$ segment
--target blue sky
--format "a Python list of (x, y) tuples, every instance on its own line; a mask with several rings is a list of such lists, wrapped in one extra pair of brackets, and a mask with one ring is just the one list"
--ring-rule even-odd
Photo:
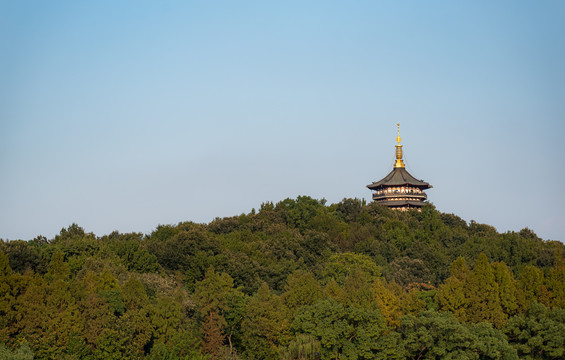
[(545, 239), (565, 240), (565, 143), (565, 3), (558, 1), (417, 1), (395, 2), (373, 1), (123, 1), (0, 1), (0, 239), (31, 239), (40, 234), (50, 238), (73, 222), (100, 236), (112, 231), (149, 233), (158, 225), (183, 221), (210, 222), (213, 218), (247, 213), (264, 202), (305, 195), (337, 202), (346, 197), (371, 198), (366, 185), (385, 176), (393, 168), (396, 122), (400, 123), (408, 171), (435, 186), (427, 194), (438, 210), (494, 226), (503, 233), (528, 227)]

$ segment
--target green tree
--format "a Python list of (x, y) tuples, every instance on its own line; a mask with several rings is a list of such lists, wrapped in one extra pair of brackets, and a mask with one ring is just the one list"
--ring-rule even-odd
[(467, 321), (467, 314), (468, 300), (466, 296), (466, 285), (470, 272), (470, 270), (463, 257), (458, 257), (450, 266), (450, 272), (451, 276), (441, 285), (439, 287), (436, 295), (436, 299), (438, 306), (441, 311), (448, 311), (453, 313), (458, 320), (463, 321)]
[(481, 254), (477, 260), (474, 268), (468, 278), (465, 288), (468, 305), (466, 317), (467, 321), (474, 323), (485, 321), (489, 322), (498, 326), (502, 325), (506, 320), (506, 316), (503, 311), (500, 300), (500, 291), (492, 269), (485, 254)]
[(115, 327), (116, 317), (113, 310), (111, 310), (106, 299), (96, 294), (89, 294), (88, 297), (78, 302), (78, 307), (82, 316), (83, 324), (83, 330), (82, 334), (86, 340), (86, 344), (93, 350), (96, 348), (98, 339), (101, 333), (106, 329)]
[(511, 316), (516, 314), (520, 308), (518, 290), (513, 276), (505, 263), (501, 262), (491, 264), (496, 282), (498, 286), (500, 302), (503, 310), (506, 316)]
[(154, 272), (158, 270), (158, 266), (157, 257), (149, 252), (143, 245), (143, 235), (139, 233), (121, 234), (114, 232), (107, 237), (112, 239), (112, 249), (121, 259), (127, 269), (133, 271), (142, 273), (149, 272)]
[(358, 268), (353, 270), (346, 279), (343, 288), (345, 296), (342, 298), (342, 302), (347, 306), (353, 306), (366, 309), (373, 310), (377, 308), (377, 300), (374, 295), (370, 280), (370, 276)]
[(298, 334), (290, 343), (287, 347), (282, 354), (281, 359), (284, 360), (314, 360), (321, 351), (321, 345), (319, 341), (311, 335), (303, 334)]
[(150, 319), (147, 306), (143, 306), (138, 309), (129, 308), (124, 315), (117, 320), (116, 327), (118, 331), (118, 344), (121, 344), (120, 349), (121, 350), (123, 359), (135, 359), (143, 357), (146, 353), (146, 349), (150, 346), (154, 329)]
[(348, 198), (344, 198), (341, 202), (336, 205), (336, 211), (339, 215), (345, 222), (352, 223), (356, 222), (358, 217), (360, 214), (366, 201), (355, 198), (355, 199)]
[(206, 272), (204, 279), (201, 281), (196, 282), (193, 297), (194, 302), (198, 307), (200, 312), (204, 315), (209, 313), (212, 311), (216, 311), (220, 314), (224, 312), (227, 309), (228, 295), (233, 287), (233, 279), (227, 273), (217, 273), (211, 266)]
[(242, 344), (245, 350), (244, 353), (247, 357), (255, 359), (273, 359), (278, 357), (279, 353), (279, 347), (288, 335), (287, 310), (279, 296), (271, 292), (266, 283), (263, 283), (255, 295), (251, 297), (247, 305), (245, 318), (242, 324)]
[(76, 303), (69, 290), (69, 272), (61, 252), (55, 252), (44, 279), (37, 275), (25, 292), (17, 299), (16, 308), (19, 313), (20, 319), (16, 324), (19, 334), (29, 341), (35, 355), (39, 359), (62, 358), (66, 351), (70, 335), (74, 333), (82, 333), (82, 320)]
[(210, 355), (212, 360), (218, 360), (220, 357), (224, 343), (225, 337), (223, 329), (225, 325), (225, 320), (219, 316), (215, 310), (211, 310), (206, 316), (201, 328), (202, 334), (202, 349), (203, 353)]
[(4, 253), (0, 252), (0, 339), (15, 315), (14, 308), (17, 292), (16, 286), (17, 282), (16, 278), (12, 272), (8, 258)]
[(480, 359), (490, 359), (511, 360), (518, 359), (517, 352), (509, 343), (504, 333), (494, 328), (490, 323), (483, 322), (481, 323), (475, 324), (470, 327), (471, 333), (476, 336), (475, 347)]
[(407, 256), (395, 260), (390, 264), (391, 270), (391, 276), (400, 286), (406, 287), (411, 284), (418, 283), (429, 283), (431, 280), (431, 275), (430, 271), (422, 260), (418, 259), (413, 259)]
[(14, 272), (24, 273), (27, 269), (44, 273), (46, 268), (47, 264), (41, 256), (38, 246), (33, 246), (32, 241), (15, 240), (17, 241), (10, 241), (6, 243), (0, 242), (0, 252), (3, 252), (8, 257), (10, 267)]
[(534, 301), (526, 313), (519, 314), (511, 318), (506, 325), (505, 330), (509, 343), (516, 348), (521, 359), (563, 359), (565, 356), (565, 309), (552, 309)]
[(523, 307), (529, 308), (530, 304), (536, 301), (544, 304), (545, 305), (549, 305), (550, 300), (547, 288), (545, 286), (545, 278), (543, 272), (538, 268), (532, 265), (526, 265), (518, 277), (518, 287), (521, 291), (524, 297), (523, 301), (524, 301)]
[[(228, 274), (215, 272), (213, 268), (209, 268), (203, 280), (196, 283), (193, 299), (198, 307), (202, 321), (202, 330), (205, 352), (210, 350), (215, 346), (207, 345), (212, 338), (215, 345), (220, 333), (222, 338), (228, 340), (230, 355), (234, 352), (233, 344), (234, 336), (239, 340), (240, 327), (244, 317), (245, 309), (245, 298), (242, 292), (238, 289), (234, 288), (233, 279)], [(211, 355), (216, 356), (216, 351)], [(219, 342), (223, 344), (224, 340)]]
[(488, 324), (474, 325), (471, 329), (457, 320), (452, 313), (439, 313), (435, 311), (425, 311), (418, 316), (408, 315), (403, 318), (400, 327), (384, 336), (379, 343), (381, 350), (378, 354), (377, 359), (498, 359), (517, 360), (516, 353), (505, 340), (503, 335)]
[(390, 327), (397, 327), (400, 323), (400, 319), (403, 315), (401, 301), (399, 294), (398, 289), (394, 289), (394, 285), (388, 283), (383, 279), (376, 279), (373, 283), (372, 287), (377, 301), (378, 307), (386, 320), (386, 324)]
[(177, 332), (173, 333), (167, 341), (160, 339), (156, 340), (149, 353), (145, 358), (149, 360), (197, 360), (209, 360), (208, 356), (200, 353), (201, 339), (196, 323), (186, 322), (179, 328)]
[(290, 275), (287, 279), (287, 283), (285, 286), (285, 291), (282, 295), (282, 298), (286, 306), (289, 309), (291, 317), (301, 307), (305, 305), (312, 305), (318, 300), (324, 297), (323, 289), (312, 273), (302, 270), (297, 270)]
[(300, 308), (290, 328), (297, 334), (307, 334), (318, 340), (321, 345), (321, 359), (373, 359), (378, 348), (377, 341), (384, 331), (384, 319), (378, 310), (370, 310), (354, 307), (346, 307), (332, 299), (320, 300), (314, 304)]
[(563, 260), (560, 260), (555, 266), (551, 268), (547, 277), (546, 278), (546, 286), (549, 292), (551, 300), (551, 305), (562, 308), (565, 308), (565, 264)]
[(346, 253), (335, 254), (330, 257), (326, 263), (323, 272), (324, 278), (328, 279), (333, 278), (340, 284), (344, 284), (347, 277), (351, 274), (353, 270), (358, 269), (364, 272), (368, 275), (370, 280), (373, 280), (381, 275), (381, 268), (375, 264), (375, 262), (367, 255), (346, 252)]
[(185, 285), (190, 291), (196, 281), (203, 279), (205, 272), (210, 266), (214, 264), (215, 257), (221, 253), (220, 244), (215, 234), (209, 232), (201, 225), (188, 223), (186, 224), (181, 224), (176, 228), (172, 228), (167, 226), (161, 227), (150, 236), (147, 245), (149, 252), (157, 257), (159, 264), (168, 270), (184, 272), (185, 277)]
[(119, 360), (124, 358), (123, 351), (124, 353), (124, 338), (120, 335), (118, 331), (114, 329), (104, 329), (99, 335), (96, 341), (97, 346), (94, 351), (93, 356), (95, 360)]
[(27, 342), (22, 342), (15, 351), (10, 351), (4, 344), (0, 344), (0, 359), (7, 360), (34, 360), (33, 352)]
[(155, 330), (153, 335), (157, 343), (158, 342), (169, 343), (177, 336), (178, 332), (184, 330), (183, 313), (183, 306), (182, 302), (188, 300), (179, 289), (175, 294), (161, 294), (157, 297), (155, 305), (152, 307), (151, 316), (151, 321)]
[(276, 204), (275, 210), (281, 213), (286, 223), (297, 228), (303, 232), (308, 227), (309, 223), (316, 215), (323, 214), (325, 211), (325, 200), (317, 200), (307, 196), (298, 196), (296, 200), (290, 199), (286, 199)]

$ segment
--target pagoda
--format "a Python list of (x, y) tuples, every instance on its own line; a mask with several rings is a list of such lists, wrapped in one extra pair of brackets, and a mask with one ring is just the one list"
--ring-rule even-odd
[(369, 189), (374, 191), (372, 195), (374, 201), (387, 206), (392, 209), (406, 211), (412, 209), (420, 211), (428, 196), (422, 191), (433, 187), (430, 184), (422, 180), (418, 180), (411, 175), (405, 168), (402, 151), (401, 138), (399, 134), (399, 124), (397, 124), (398, 128), (398, 132), (396, 150), (396, 158), (393, 169), (389, 174), (382, 179), (367, 186)]

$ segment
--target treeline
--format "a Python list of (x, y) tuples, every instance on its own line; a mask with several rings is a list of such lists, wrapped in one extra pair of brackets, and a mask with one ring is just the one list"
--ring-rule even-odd
[(425, 205), (421, 212), (396, 212), (377, 204), (348, 198), (332, 206), (306, 196), (262, 205), (259, 211), (200, 224), (190, 222), (160, 226), (150, 234), (113, 232), (100, 238), (73, 223), (52, 240), (41, 236), (29, 241), (0, 241), (0, 359), (242, 359), (562, 359), (565, 355), (565, 272), (564, 245), (556, 241), (542, 241), (529, 229), (501, 234), (490, 226), (473, 222), (469, 224), (455, 215), (438, 212), (432, 205)]

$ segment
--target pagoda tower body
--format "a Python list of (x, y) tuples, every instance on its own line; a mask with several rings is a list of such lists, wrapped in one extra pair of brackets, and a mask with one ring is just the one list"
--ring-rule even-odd
[(382, 179), (367, 186), (369, 189), (374, 191), (372, 195), (374, 201), (387, 206), (392, 209), (404, 211), (414, 209), (421, 211), (421, 208), (427, 199), (427, 195), (423, 191), (433, 187), (428, 183), (414, 178), (405, 168), (402, 151), (401, 138), (399, 134), (399, 124), (397, 124), (398, 128), (398, 132), (396, 150), (396, 160), (392, 171)]

